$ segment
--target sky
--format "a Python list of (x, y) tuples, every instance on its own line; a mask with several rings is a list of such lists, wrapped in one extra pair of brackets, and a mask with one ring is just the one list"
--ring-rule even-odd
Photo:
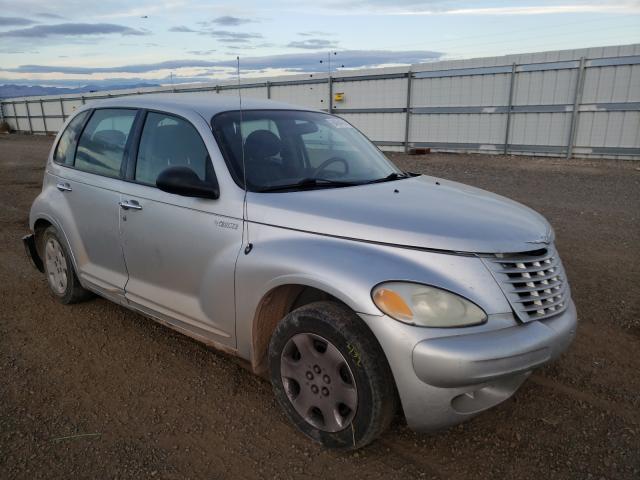
[(134, 2), (123, 0), (0, 0), (0, 83), (58, 86), (77, 86), (89, 84), (174, 83), (209, 82), (233, 77), (238, 55), (243, 78), (327, 71), (327, 55), (332, 52), (332, 69), (353, 69), (541, 51), (636, 43), (640, 43), (640, 1), (576, 0), (469, 1), (457, 0), (243, 0), (230, 1), (138, 0)]

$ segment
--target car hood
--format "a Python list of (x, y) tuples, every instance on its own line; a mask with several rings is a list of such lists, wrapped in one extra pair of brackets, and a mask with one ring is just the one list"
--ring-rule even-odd
[(544, 217), (526, 206), (492, 193), (462, 184), (426, 176), (420, 176), (388, 182), (349, 187), (275, 193), (249, 193), (247, 212), (249, 221), (280, 227), (320, 234), (407, 247), (478, 253), (500, 253), (529, 251), (543, 247), (553, 239), (553, 231)]

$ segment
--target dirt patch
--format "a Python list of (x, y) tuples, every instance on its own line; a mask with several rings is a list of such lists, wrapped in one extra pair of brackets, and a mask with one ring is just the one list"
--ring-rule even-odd
[(355, 454), (332, 453), (310, 443), (290, 427), (276, 406), (269, 384), (207, 347), (100, 298), (71, 308), (59, 305), (49, 296), (43, 277), (28, 264), (19, 238), (26, 232), (28, 209), (38, 190), (29, 187), (40, 181), (51, 138), (5, 135), (0, 136), (0, 235), (3, 247), (0, 257), (0, 478), (364, 478), (368, 479), (449, 478), (638, 478), (640, 474), (640, 261), (640, 172), (637, 163), (466, 155), (391, 156), (403, 168), (482, 187), (511, 197), (542, 212), (553, 223), (580, 317), (578, 336), (570, 351), (556, 363), (537, 372), (512, 399), (465, 424), (431, 436), (415, 434), (399, 421), (382, 439)]

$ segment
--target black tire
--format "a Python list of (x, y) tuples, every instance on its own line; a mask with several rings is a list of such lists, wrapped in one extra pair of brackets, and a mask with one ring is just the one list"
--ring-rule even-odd
[[(276, 399), (291, 422), (306, 436), (328, 448), (347, 450), (355, 450), (372, 442), (388, 428), (398, 410), (398, 398), (393, 377), (384, 353), (376, 338), (360, 318), (344, 305), (329, 301), (321, 301), (305, 305), (291, 312), (280, 321), (270, 341), (269, 352), (270, 377)], [(325, 339), (335, 346), (346, 362), (355, 383), (357, 394), (357, 409), (349, 416), (350, 422), (341, 431), (329, 432), (311, 423), (297, 411), (289, 397), (293, 395), (289, 379), (283, 380), (281, 369), (283, 351), (287, 356), (287, 349), (291, 349), (291, 342), (295, 335), (309, 334)], [(304, 377), (302, 388), (312, 388)], [(310, 383), (321, 383), (320, 375)], [(301, 367), (306, 370), (307, 365)]]
[[(82, 287), (76, 275), (70, 253), (65, 242), (61, 239), (57, 230), (54, 226), (50, 226), (43, 232), (39, 242), (39, 252), (43, 262), (48, 286), (52, 296), (62, 304), (71, 304), (80, 302), (93, 297), (92, 293)], [(52, 269), (56, 267), (51, 262), (47, 260), (47, 244), (55, 242), (59, 246), (63, 256), (58, 261), (59, 268), (66, 273), (66, 282), (64, 287), (54, 288), (52, 277)]]

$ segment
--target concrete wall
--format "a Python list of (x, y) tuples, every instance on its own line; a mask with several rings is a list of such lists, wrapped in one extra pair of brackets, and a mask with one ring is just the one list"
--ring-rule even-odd
[[(351, 122), (384, 149), (399, 150), (415, 147), (430, 147), (435, 150), (522, 154), (640, 159), (640, 44), (537, 53), (412, 65), (412, 66), (336, 72), (329, 79), (327, 74), (309, 74), (263, 79), (246, 79), (241, 85), (243, 95), (277, 100), (316, 109), (329, 110)], [(198, 91), (201, 95), (238, 95), (237, 82), (218, 82), (196, 85), (99, 92), (93, 94), (18, 98), (2, 100), (2, 114), (14, 130), (32, 133), (55, 133), (78, 106), (106, 97), (173, 91), (177, 93)], [(334, 93), (344, 93), (344, 101), (331, 101)]]

